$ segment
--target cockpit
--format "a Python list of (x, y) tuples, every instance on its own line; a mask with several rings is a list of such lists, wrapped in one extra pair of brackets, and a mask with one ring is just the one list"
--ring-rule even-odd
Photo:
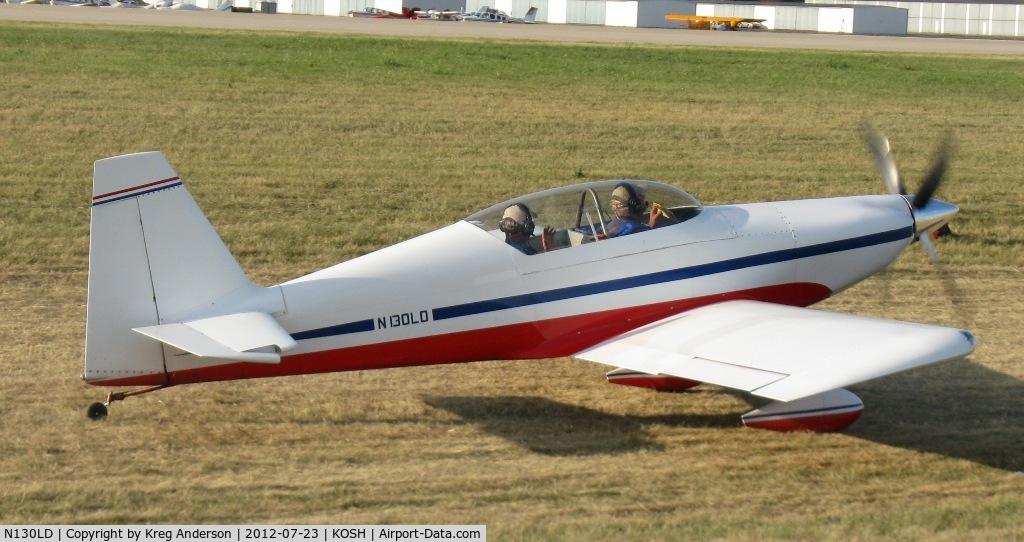
[(656, 182), (636, 180), (607, 180), (580, 184), (538, 192), (503, 202), (469, 216), (465, 220), (530, 255), (591, 243), (611, 241), (617, 238), (645, 232), (678, 224), (697, 216), (702, 210), (701, 204), (689, 194), (677, 188)]

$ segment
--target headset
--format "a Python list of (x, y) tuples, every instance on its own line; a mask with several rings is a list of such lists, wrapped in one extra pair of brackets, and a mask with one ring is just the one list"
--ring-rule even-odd
[(619, 184), (614, 188), (617, 189), (621, 187), (625, 189), (628, 194), (628, 199), (625, 203), (628, 209), (631, 214), (640, 214), (644, 212), (646, 207), (633, 186), (629, 183), (624, 182)]
[(524, 222), (520, 222), (511, 217), (506, 217), (502, 218), (499, 224), (499, 230), (507, 234), (514, 234), (521, 233), (529, 235), (534, 232), (535, 226), (530, 209), (525, 204), (519, 203), (514, 204), (525, 213), (526, 218)]

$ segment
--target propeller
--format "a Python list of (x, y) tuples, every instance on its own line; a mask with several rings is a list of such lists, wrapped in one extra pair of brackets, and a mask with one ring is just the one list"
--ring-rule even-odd
[(947, 134), (928, 173), (925, 177), (916, 195), (908, 195), (901, 181), (888, 139), (870, 122), (866, 120), (864, 134), (889, 193), (903, 196), (909, 202), (915, 221), (915, 233), (938, 271), (941, 284), (952, 305), (954, 311), (963, 322), (962, 327), (966, 329), (972, 328), (976, 313), (971, 303), (972, 298), (959, 287), (955, 274), (940, 264), (936, 250), (931, 240), (931, 232), (951, 234), (947, 225), (959, 209), (956, 206), (940, 200), (932, 199), (946, 172), (954, 149), (952, 132)]
[(916, 195), (909, 195), (902, 182), (888, 139), (872, 123), (865, 124), (865, 137), (887, 190), (890, 194), (903, 196), (911, 206), (915, 222), (914, 229), (918, 239), (924, 247), (933, 263), (939, 263), (937, 252), (930, 238), (931, 232), (945, 225), (959, 210), (956, 206), (940, 200), (934, 200), (933, 196), (945, 175), (953, 149), (952, 134), (946, 136), (928, 173), (923, 180)]

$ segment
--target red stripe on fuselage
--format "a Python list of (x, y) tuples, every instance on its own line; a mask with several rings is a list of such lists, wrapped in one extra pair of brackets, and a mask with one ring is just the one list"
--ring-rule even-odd
[[(796, 306), (808, 306), (829, 297), (832, 292), (827, 286), (811, 283), (792, 283), (689, 299), (504, 326), (287, 356), (278, 364), (238, 363), (171, 372), (168, 379), (171, 385), (216, 381), (414, 366), (496, 360), (536, 359), (568, 356), (633, 329), (694, 308), (729, 300), (754, 300)], [(115, 386), (148, 385), (165, 382), (164, 374), (157, 374), (91, 382), (95, 385)]]

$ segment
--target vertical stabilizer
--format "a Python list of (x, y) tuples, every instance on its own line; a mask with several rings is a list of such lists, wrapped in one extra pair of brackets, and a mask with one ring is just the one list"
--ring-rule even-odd
[(148, 152), (103, 159), (95, 163), (91, 223), (85, 372), (83, 377), (89, 382), (110, 385), (145, 385), (166, 383), (165, 346), (132, 329), (180, 321), (202, 312), (230, 294), (254, 288), (161, 152)]

